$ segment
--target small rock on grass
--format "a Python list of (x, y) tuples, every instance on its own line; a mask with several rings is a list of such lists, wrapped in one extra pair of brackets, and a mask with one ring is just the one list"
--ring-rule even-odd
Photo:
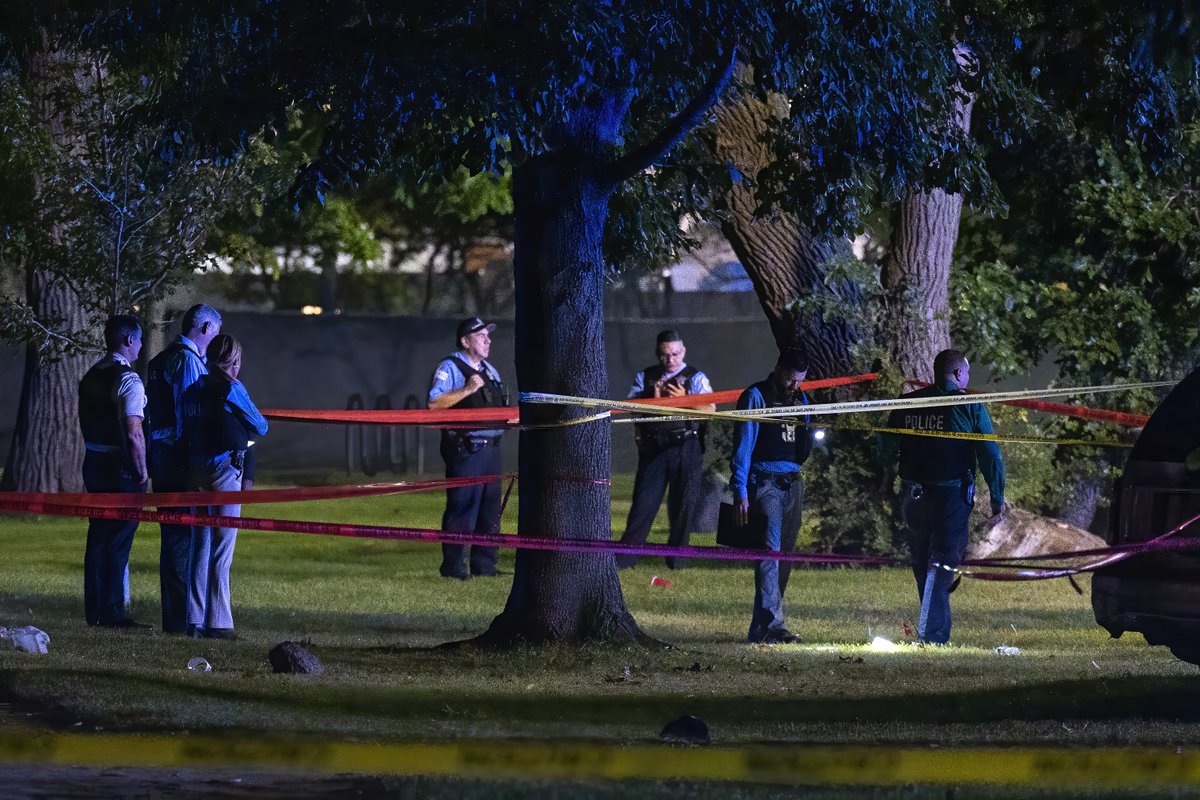
[(324, 673), (323, 665), (317, 657), (297, 642), (286, 641), (278, 645), (269, 652), (268, 658), (275, 673), (293, 673), (313, 675), (320, 675)]

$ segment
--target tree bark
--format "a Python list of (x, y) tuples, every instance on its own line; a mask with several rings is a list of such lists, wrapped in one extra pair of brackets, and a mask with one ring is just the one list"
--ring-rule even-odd
[(892, 361), (904, 377), (933, 382), (933, 360), (937, 353), (951, 346), (950, 325), (949, 280), (952, 253), (957, 240), (963, 197), (939, 189), (928, 192), (910, 192), (901, 200), (894, 217), (894, 239), (883, 270), (887, 332), (885, 338)]
[[(95, 321), (85, 309), (77, 290), (62, 275), (67, 271), (53, 260), (63, 257), (61, 243), (68, 237), (65, 220), (55, 218), (39, 198), (44, 197), (45, 181), (35, 176), (34, 201), (36, 228), (47, 232), (45, 246), (34, 248), (26, 265), (26, 300), (37, 322), (48, 331), (43, 339), (26, 344), (26, 361), (16, 422), (0, 489), (11, 491), (74, 492), (82, 490), (83, 443), (78, 427), (77, 386), (94, 355), (82, 353), (72, 344), (95, 338)], [(56, 98), (58, 81), (76, 81), (76, 90), (85, 96), (91, 68), (85, 59), (70, 51), (48, 51), (30, 57), (27, 78), (36, 111), (58, 149), (65, 151), (84, 146), (72, 118), (80, 109), (63, 107), (63, 102)]]
[[(904, 377), (933, 382), (933, 360), (938, 352), (951, 347), (949, 285), (951, 262), (959, 231), (963, 202), (962, 195), (935, 189), (927, 192), (911, 190), (901, 199), (893, 219), (893, 240), (881, 276), (885, 294), (885, 330), (881, 338), (887, 342), (891, 359)], [(969, 133), (973, 99), (960, 99), (955, 104), (955, 124), (965, 133)], [(961, 46), (956, 53), (964, 65), (971, 55)]]
[[(602, 307), (605, 267), (601, 241), (612, 186), (594, 176), (584, 155), (567, 149), (534, 158), (514, 171), (516, 304), (516, 364), (520, 390), (590, 397), (608, 396)], [(482, 644), (598, 640), (632, 644), (644, 638), (625, 606), (613, 556), (518, 550), (513, 586), (504, 610), (476, 641)], [(568, 539), (611, 540), (610, 473), (610, 424), (605, 421), (521, 431), (519, 449), (521, 492), (519, 527), (521, 534)], [(583, 409), (531, 404), (522, 406), (521, 416), (524, 423), (547, 424), (584, 416)]]
[[(798, 345), (808, 353), (813, 378), (848, 374), (853, 369), (853, 349), (861, 335), (854, 322), (834, 309), (862, 306), (861, 288), (849, 281), (828, 282), (828, 262), (848, 249), (818, 238), (796, 215), (777, 211), (767, 217), (755, 218), (758, 203), (753, 184), (759, 172), (769, 164), (770, 154), (762, 139), (774, 110), (766, 103), (744, 91), (735, 93), (718, 106), (716, 129), (716, 154), (742, 176), (718, 199), (722, 230), (749, 275), (780, 350)], [(817, 299), (832, 313), (821, 314), (794, 306), (800, 299)]]
[[(78, 426), (77, 386), (94, 356), (68, 352), (55, 339), (43, 348), (32, 342), (26, 345), (26, 360), (16, 423), (0, 490), (28, 492), (77, 492), (82, 490), (81, 467), (83, 459), (83, 443)], [(49, 270), (29, 270), (26, 299), (40, 321), (55, 320), (57, 329), (84, 336), (89, 327), (89, 321), (73, 288)]]

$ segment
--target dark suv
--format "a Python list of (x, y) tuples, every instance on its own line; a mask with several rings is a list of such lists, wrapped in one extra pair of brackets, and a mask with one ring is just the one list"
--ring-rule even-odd
[[(1200, 512), (1200, 471), (1188, 471), (1187, 455), (1200, 445), (1200, 368), (1174, 388), (1147, 423), (1132, 449), (1122, 477), (1115, 486), (1109, 539), (1113, 544), (1143, 542), (1165, 533)], [(1175, 550), (1134, 556), (1096, 572), (1092, 584), (1092, 604), (1097, 622), (1116, 638), (1126, 631), (1141, 632), (1150, 645), (1167, 645), (1178, 658), (1200, 665), (1200, 541), (1196, 550)], [(1173, 537), (1200, 539), (1200, 521)]]

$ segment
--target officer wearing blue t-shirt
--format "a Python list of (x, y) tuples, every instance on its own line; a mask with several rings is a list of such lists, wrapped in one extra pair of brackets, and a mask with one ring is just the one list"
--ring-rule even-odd
[[(901, 482), (900, 511), (909, 530), (913, 571), (921, 604), (918, 635), (922, 642), (941, 644), (949, 642), (951, 626), (949, 595), (956, 574), (951, 570), (962, 562), (968, 542), (968, 519), (973, 506), (976, 470), (981, 469), (990, 491), (992, 516), (1000, 515), (1003, 511), (1005, 472), (999, 448), (994, 441), (975, 441), (932, 436), (881, 434), (876, 439), (876, 452), (882, 463), (892, 463), (899, 457)], [(984, 405), (974, 404), (893, 410), (889, 416), (888, 427), (932, 432), (992, 434), (992, 423)], [(969, 362), (959, 350), (943, 350), (934, 360), (934, 385), (902, 395), (906, 398), (938, 398), (964, 394), (969, 381)]]
[[(476, 317), (463, 320), (455, 333), (459, 350), (439, 363), (434, 371), (428, 395), (428, 408), (433, 409), (504, 407), (508, 405), (508, 397), (498, 372), (486, 359), (490, 352), (491, 332), (497, 327)], [(500, 440), (504, 430), (442, 429), (441, 453), (448, 478), (500, 475), (502, 467)], [(446, 509), (442, 521), (442, 530), (451, 532), (494, 534), (499, 532), (502, 495), (501, 482), (497, 480), (478, 485), (448, 489)], [(443, 560), (439, 571), (442, 576), (466, 580), (473, 576), (496, 576), (497, 547), (471, 546), (468, 558), (466, 545), (443, 544)]]
[[(767, 521), (765, 548), (786, 552), (794, 549), (799, 529), (803, 489), (800, 470), (813, 449), (812, 429), (800, 424), (760, 423), (748, 419), (735, 424), (730, 486), (738, 523), (745, 526), (752, 511), (765, 515)], [(784, 644), (798, 642), (800, 638), (788, 630), (784, 622), (783, 599), (790, 572), (790, 564), (781, 565), (777, 559), (756, 562), (754, 607), (747, 641), (763, 644)], [(808, 401), (801, 387), (807, 375), (808, 361), (805, 353), (792, 349), (782, 351), (771, 375), (743, 391), (736, 406), (740, 410), (759, 409), (806, 405)]]

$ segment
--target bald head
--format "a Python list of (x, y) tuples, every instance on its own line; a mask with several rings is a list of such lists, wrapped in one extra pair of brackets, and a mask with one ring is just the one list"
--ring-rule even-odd
[(965, 389), (969, 382), (969, 362), (962, 352), (951, 349), (940, 351), (935, 358), (933, 368), (935, 379), (943, 384), (950, 383), (954, 385), (959, 389)]

